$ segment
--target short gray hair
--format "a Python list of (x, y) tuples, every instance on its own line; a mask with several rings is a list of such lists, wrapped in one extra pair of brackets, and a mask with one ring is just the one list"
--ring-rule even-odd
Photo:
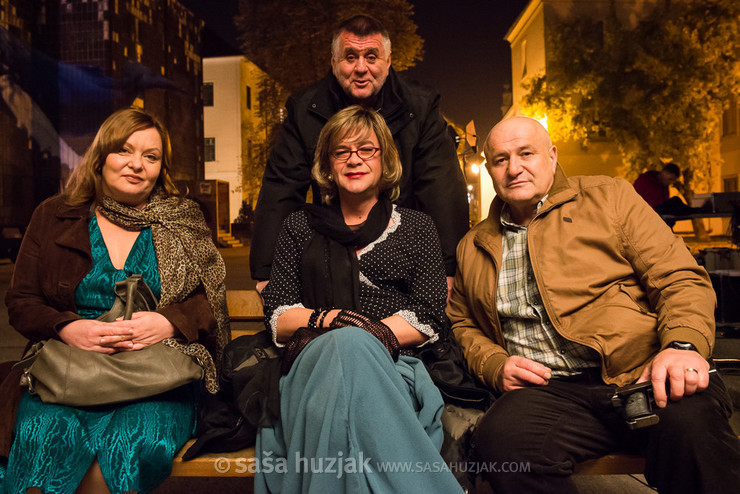
[(339, 51), (340, 35), (344, 32), (350, 33), (360, 37), (364, 37), (376, 34), (381, 34), (382, 38), (382, 44), (387, 56), (391, 54), (391, 42), (388, 33), (380, 21), (370, 16), (363, 14), (359, 14), (341, 22), (335, 31), (333, 35), (331, 48), (332, 58), (336, 60), (340, 57)]

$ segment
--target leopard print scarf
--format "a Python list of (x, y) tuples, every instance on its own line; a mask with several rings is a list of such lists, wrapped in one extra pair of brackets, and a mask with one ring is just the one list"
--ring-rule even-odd
[(199, 343), (184, 345), (171, 338), (165, 339), (163, 344), (177, 348), (189, 355), (196, 357), (204, 368), (206, 389), (213, 394), (218, 390), (217, 372), (224, 348), (230, 339), (229, 317), (226, 304), (225, 277), (225, 265), (211, 238), (211, 233), (197, 204), (193, 201), (176, 196), (167, 196), (160, 187), (151, 194), (148, 204), (142, 209), (136, 209), (122, 204), (102, 194), (97, 203), (97, 210), (111, 222), (129, 231), (137, 231), (150, 227), (161, 281), (161, 297), (157, 307), (162, 307), (182, 301), (201, 285), (204, 287), (211, 310), (218, 324), (215, 353), (215, 364), (208, 351)]

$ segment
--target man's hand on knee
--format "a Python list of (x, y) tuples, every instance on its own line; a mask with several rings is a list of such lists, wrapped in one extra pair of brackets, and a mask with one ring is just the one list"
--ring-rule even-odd
[(521, 356), (510, 356), (507, 359), (497, 379), (498, 389), (502, 392), (524, 387), (540, 385), (547, 385), (551, 376), (551, 370), (547, 367), (539, 363)]
[(691, 350), (682, 350), (667, 348), (658, 353), (644, 370), (638, 382), (652, 381), (654, 399), (658, 407), (666, 407), (668, 395), (666, 388), (666, 383), (670, 383), (670, 397), (672, 401), (678, 401), (684, 396), (688, 396), (705, 389), (709, 383), (709, 364), (698, 352)]

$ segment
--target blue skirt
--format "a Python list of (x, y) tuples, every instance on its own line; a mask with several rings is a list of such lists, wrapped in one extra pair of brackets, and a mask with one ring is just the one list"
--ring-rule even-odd
[(440, 418), (443, 408), (442, 398), (421, 361), (412, 357), (401, 356), (396, 363), (378, 340), (362, 329), (349, 327), (330, 331), (309, 343), (295, 361), (288, 375), (282, 377), (280, 383), (281, 418), (274, 426), (260, 429), (256, 443), (257, 467), (255, 474), (255, 493), (363, 493), (422, 492), (426, 494), (462, 493), (462, 489), (440, 456), (443, 434)]
[(170, 472), (172, 461), (176, 453), (193, 434), (195, 425), (198, 385), (187, 385), (175, 390), (145, 400), (113, 406), (78, 408), (42, 402), (37, 396), (26, 393), (22, 398), (17, 412), (13, 443), (4, 478), (0, 483), (1, 493), (23, 494), (30, 487), (38, 487), (45, 493), (73, 493), (96, 457), (106, 482), (112, 494), (130, 491), (149, 492), (166, 479)]

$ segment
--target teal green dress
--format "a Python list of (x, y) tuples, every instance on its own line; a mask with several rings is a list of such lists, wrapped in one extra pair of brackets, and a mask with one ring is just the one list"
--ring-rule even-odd
[[(25, 393), (17, 411), (14, 441), (9, 458), (5, 478), (0, 484), (2, 493), (24, 493), (28, 487), (38, 487), (45, 493), (73, 493), (96, 457), (109, 489), (114, 494), (130, 491), (149, 492), (169, 476), (174, 455), (194, 433), (197, 387), (189, 385), (145, 400), (122, 405), (80, 408), (44, 403), (36, 396)], [(161, 288), (150, 229), (142, 230), (130, 252), (123, 269), (117, 270), (113, 266), (94, 215), (89, 227), (93, 267), (76, 289), (77, 312), (85, 318), (94, 318), (107, 311), (114, 303), (113, 287), (115, 282), (126, 279), (129, 275), (140, 273), (158, 298)]]

